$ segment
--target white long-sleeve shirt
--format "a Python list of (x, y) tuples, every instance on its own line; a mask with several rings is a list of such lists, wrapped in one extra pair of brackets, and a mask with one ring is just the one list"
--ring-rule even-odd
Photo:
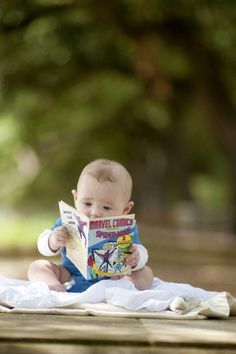
[[(59, 255), (61, 252), (61, 248), (56, 252), (54, 252), (50, 249), (49, 244), (49, 238), (51, 234), (53, 231), (50, 229), (45, 229), (40, 235), (38, 239), (38, 244), (37, 242), (39, 252), (43, 255), (46, 256), (50, 257)], [(146, 248), (142, 245), (140, 244), (136, 244), (137, 247), (140, 255), (139, 261), (136, 267), (131, 270), (135, 271), (143, 268), (147, 262), (148, 260), (148, 252)]]

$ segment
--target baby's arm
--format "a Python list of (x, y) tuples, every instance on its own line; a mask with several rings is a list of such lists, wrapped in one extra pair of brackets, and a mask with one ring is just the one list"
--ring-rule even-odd
[(146, 248), (143, 245), (139, 244), (133, 244), (130, 249), (131, 255), (126, 258), (126, 264), (131, 266), (132, 267), (132, 271), (134, 271), (142, 269), (146, 264), (148, 260), (148, 252)]
[(133, 244), (130, 250), (132, 253), (128, 258), (127, 256), (126, 263), (132, 266), (132, 272), (130, 275), (126, 275), (125, 278), (133, 282), (135, 286), (138, 290), (145, 290), (150, 288), (153, 282), (153, 273), (151, 269), (147, 266), (146, 267), (146, 263), (148, 259), (148, 253), (146, 249), (143, 245), (137, 244)]
[(54, 256), (59, 254), (61, 250), (61, 247), (65, 246), (65, 245), (67, 241), (68, 234), (66, 228), (62, 226), (60, 226), (52, 230), (48, 229), (41, 233), (38, 240), (38, 248), (40, 253), (45, 256)]
[(67, 230), (65, 226), (60, 226), (56, 228), (55, 228), (49, 237), (48, 242), (49, 248), (54, 252), (56, 252), (61, 249), (61, 247), (65, 246), (67, 242), (68, 238), (68, 234)]

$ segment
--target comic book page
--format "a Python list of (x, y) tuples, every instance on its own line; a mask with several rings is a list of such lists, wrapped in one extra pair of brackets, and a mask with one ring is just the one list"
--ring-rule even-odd
[(113, 217), (90, 219), (85, 216), (78, 213), (76, 209), (61, 201), (59, 205), (61, 216), (62, 224), (66, 226), (69, 233), (70, 237), (66, 246), (66, 252), (67, 256), (75, 265), (80, 271), (86, 279), (94, 279), (105, 276), (108, 277), (127, 274), (131, 274), (131, 268), (125, 264), (125, 260), (130, 253), (128, 253), (133, 242), (136, 222), (134, 214), (130, 215), (124, 215)]
[(92, 279), (105, 276), (110, 277), (120, 275), (131, 274), (131, 268), (125, 264), (125, 260), (130, 253), (129, 251), (133, 241), (133, 237), (135, 229), (135, 215), (123, 215), (121, 216), (95, 219), (90, 221), (88, 257), (88, 279)]
[(69, 233), (69, 238), (67, 242), (66, 248), (66, 252), (67, 256), (75, 265), (78, 268), (85, 278), (87, 277), (87, 268), (88, 246), (89, 223), (89, 219), (84, 215), (79, 215), (76, 209), (62, 201), (59, 202), (59, 206), (61, 217), (62, 223), (67, 229)]

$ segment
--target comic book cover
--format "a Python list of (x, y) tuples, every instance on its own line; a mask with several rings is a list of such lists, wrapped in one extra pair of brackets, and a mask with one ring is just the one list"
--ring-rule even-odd
[(70, 236), (66, 248), (67, 257), (71, 260), (80, 271), (86, 279), (95, 279), (99, 277), (123, 275), (131, 273), (131, 268), (125, 264), (125, 259), (129, 254), (129, 250), (132, 244), (136, 222), (134, 214), (100, 218), (90, 219), (86, 216), (78, 213), (76, 209), (70, 206), (64, 202), (60, 200), (59, 205), (62, 223), (67, 229)]

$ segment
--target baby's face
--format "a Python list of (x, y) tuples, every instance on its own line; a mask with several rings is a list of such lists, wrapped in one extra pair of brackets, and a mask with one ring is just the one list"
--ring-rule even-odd
[(75, 200), (75, 205), (79, 213), (84, 214), (91, 219), (105, 217), (122, 215), (123, 214), (127, 214), (131, 208), (127, 208), (127, 202), (123, 196), (121, 188), (119, 183), (112, 183), (108, 181), (102, 182), (97, 181), (95, 178), (89, 175), (84, 175), (80, 180), (78, 185), (77, 194)]

